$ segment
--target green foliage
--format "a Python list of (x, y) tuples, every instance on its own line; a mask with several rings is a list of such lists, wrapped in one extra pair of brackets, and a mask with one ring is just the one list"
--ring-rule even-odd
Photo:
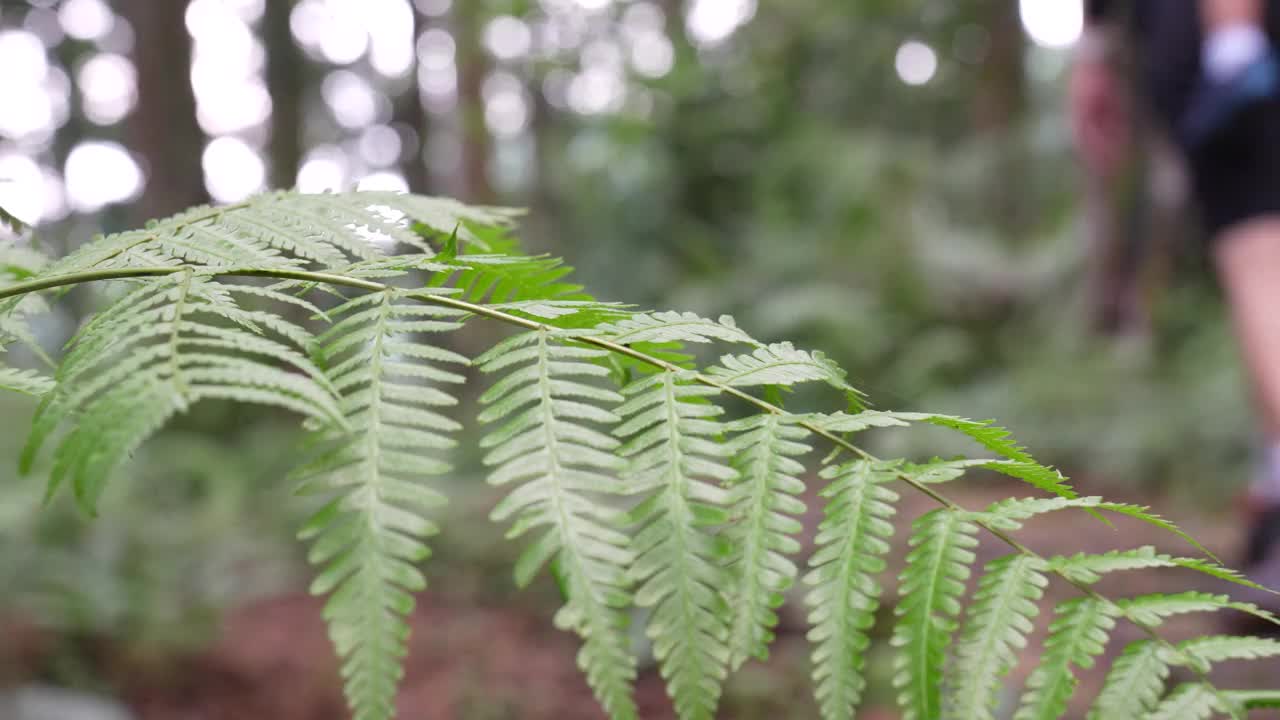
[(994, 560), (986, 567), (968, 610), (965, 630), (950, 668), (950, 684), (954, 689), (947, 714), (960, 718), (993, 718), (998, 699), (999, 682), (1018, 662), (1018, 652), (1026, 648), (1026, 639), (1039, 612), (1038, 603), (1049, 580), (1043, 575), (1046, 568), (1042, 559), (1024, 554), (1012, 554)]
[(891, 521), (899, 495), (887, 485), (895, 480), (894, 466), (860, 460), (823, 468), (820, 476), (830, 481), (821, 494), (828, 500), (815, 542), (818, 548), (809, 561), (811, 569), (804, 581), (812, 587), (806, 599), (810, 607), (808, 638), (814, 647), (812, 655), (817, 697), (824, 719), (852, 718), (865, 687), (864, 670), (866, 652), (870, 644), (869, 634), (883, 589), (875, 577), (885, 569), (884, 555), (890, 550), (889, 540), (894, 530)]
[[(493, 381), (479, 397), (489, 481), (504, 494), (491, 514), (523, 547), (514, 578), (523, 587), (549, 565), (565, 596), (555, 625), (582, 638), (578, 664), (610, 717), (637, 718), (633, 689), (638, 670), (629, 629), (633, 606), (648, 609), (645, 630), (680, 718), (713, 718), (725, 679), (751, 658), (766, 659), (781, 605), (804, 565), (814, 692), (824, 719), (852, 718), (864, 693), (870, 630), (886, 593), (881, 585), (901, 488), (926, 494), (941, 506), (915, 520), (894, 611), (894, 683), (904, 718), (990, 718), (1039, 616), (1042, 590), (1052, 577), (1075, 586), (1081, 597), (1058, 604), (1041, 657), (1016, 711), (1020, 720), (1060, 717), (1076, 692), (1075, 670), (1094, 663), (1118, 621), (1132, 622), (1143, 635), (1114, 662), (1091, 717), (1197, 717), (1278, 703), (1274, 689), (1222, 690), (1207, 679), (1213, 663), (1280, 655), (1280, 642), (1213, 635), (1172, 644), (1157, 632), (1165, 617), (1190, 612), (1244, 612), (1275, 621), (1268, 613), (1223, 595), (1189, 592), (1109, 599), (1091, 587), (1106, 573), (1139, 568), (1185, 569), (1250, 586), (1211, 558), (1180, 558), (1145, 547), (1044, 558), (1009, 535), (1048, 512), (1126, 515), (1186, 539), (1177, 526), (1140, 508), (1077, 495), (1057, 471), (1038, 462), (1001, 427), (951, 416), (866, 410), (841, 369), (820, 353), (755, 341), (730, 318), (641, 311), (595, 300), (565, 278), (569, 269), (556, 259), (520, 255), (506, 231), (512, 213), (440, 199), (382, 193), (319, 195), (270, 193), (227, 208), (198, 208), (138, 230), (103, 237), (50, 264), (10, 260), (0, 287), (0, 340), (24, 342), (47, 293), (90, 281), (109, 282), (111, 302), (78, 330), (49, 379), (34, 370), (0, 367), (0, 387), (41, 397), (22, 462), (29, 470), (51, 445), (50, 497), (67, 483), (85, 511), (94, 512), (114, 472), (161, 427), (206, 398), (265, 405), (299, 415), (307, 437), (293, 472), (300, 496), (317, 499), (300, 533), (317, 568), (313, 591), (329, 596), (324, 612), (356, 718), (391, 718), (415, 593), (427, 585), (422, 565), (446, 501), (430, 480), (450, 472), (450, 452), (470, 416), (460, 402), (472, 363)], [(994, 456), (911, 461), (876, 458), (855, 442), (860, 431), (922, 424), (952, 430)], [(940, 492), (976, 467), (1022, 480), (1033, 492), (970, 511)], [(820, 472), (823, 517), (808, 558), (800, 541), (808, 454), (820, 444), (829, 452)], [(825, 382), (854, 407), (846, 413), (790, 412), (779, 405), (783, 392), (800, 382)], [(471, 361), (449, 345), (458, 330), (482, 320), (520, 329)], [(983, 533), (1013, 551), (988, 563), (971, 596), (968, 580)], [(718, 364), (699, 369), (689, 348), (727, 345)], [(1170, 692), (1165, 683), (1175, 665), (1195, 676)]]
[(558, 626), (581, 635), (584, 643), (578, 661), (601, 703), (614, 718), (637, 718), (631, 690), (636, 671), (628, 634), (626, 609), (632, 601), (627, 571), (635, 560), (627, 535), (620, 531), (618, 513), (604, 500), (626, 492), (617, 475), (626, 465), (614, 452), (620, 443), (601, 429), (615, 426), (619, 419), (612, 410), (624, 397), (596, 381), (609, 371), (595, 362), (608, 354), (602, 350), (562, 343), (545, 330), (535, 330), (503, 340), (476, 362), (487, 373), (509, 370), (480, 400), (488, 405), (479, 420), (504, 423), (480, 442), (490, 450), (484, 461), (495, 468), (489, 481), (499, 487), (520, 483), (491, 514), (498, 521), (516, 518), (508, 538), (517, 538), (535, 529), (542, 532), (516, 563), (516, 582), (523, 587), (549, 559), (558, 567), (567, 602), (555, 619)]
[(936, 717), (942, 713), (940, 682), (946, 650), (958, 625), (957, 617), (962, 607), (959, 599), (964, 591), (970, 565), (975, 557), (971, 549), (979, 543), (976, 537), (979, 528), (963, 514), (948, 508), (941, 508), (925, 515), (914, 523), (906, 568), (900, 578), (899, 592), (900, 600), (895, 612), (899, 617), (891, 642), (900, 649), (895, 661), (894, 685), (899, 689), (899, 702), (907, 720)]

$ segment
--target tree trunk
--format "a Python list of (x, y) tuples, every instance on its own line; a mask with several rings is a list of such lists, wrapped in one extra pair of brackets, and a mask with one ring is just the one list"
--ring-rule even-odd
[(293, 0), (270, 0), (266, 5), (263, 21), (263, 35), (266, 48), (266, 80), (272, 103), (270, 131), (270, 185), (274, 188), (291, 188), (295, 185), (303, 151), (302, 134), (302, 110), (304, 78), (304, 60), (291, 35), (290, 16), (294, 4)]
[(191, 39), (183, 21), (187, 4), (181, 0), (121, 0), (114, 5), (132, 25), (135, 37), (133, 60), (137, 71), (138, 103), (129, 120), (128, 133), (132, 148), (143, 159), (147, 180), (145, 190), (137, 205), (137, 211), (144, 219), (165, 216), (209, 199), (203, 181), (201, 154), (204, 138), (196, 120), (194, 95), (190, 79), (191, 59)]
[(480, 42), (483, 20), (482, 4), (478, 2), (457, 2), (453, 4), (454, 30), (458, 79), (458, 113), (461, 136), (462, 157), (460, 166), (459, 191), (462, 199), (471, 202), (489, 202), (493, 200), (493, 190), (489, 181), (488, 166), (491, 153), (491, 140), (484, 121), (484, 103), (482, 87), (490, 65)]
[[(418, 77), (416, 57), (415, 62), (411, 69), (407, 88), (397, 97), (393, 110), (393, 122), (410, 130), (416, 139), (416, 148), (411, 152), (404, 153), (401, 170), (410, 191), (416, 193), (429, 193), (430, 185), (425, 158), (425, 153), (429, 132), (429, 122), (424, 106)], [(412, 37), (416, 49), (419, 37), (426, 29), (426, 19), (415, 9), (413, 15)]]
[(986, 25), (991, 37), (990, 47), (980, 71), (975, 90), (973, 122), (978, 135), (991, 144), (995, 155), (987, 191), (987, 203), (1004, 242), (1011, 246), (1021, 243), (1033, 221), (1027, 212), (1034, 204), (1024, 193), (1008, 192), (1009, 187), (1024, 187), (1020, 180), (1028, 175), (1029, 163), (1021, 132), (1027, 104), (1027, 83), (1024, 62), (1026, 43), (1016, 2), (1000, 2), (990, 5)]

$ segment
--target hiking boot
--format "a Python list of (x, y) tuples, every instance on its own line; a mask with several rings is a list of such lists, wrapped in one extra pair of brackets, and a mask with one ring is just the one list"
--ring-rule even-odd
[[(1280, 590), (1280, 505), (1271, 505), (1252, 511), (1245, 550), (1243, 572), (1249, 579), (1265, 588)], [(1268, 612), (1280, 615), (1280, 594), (1259, 589), (1237, 586), (1229, 592), (1233, 599), (1251, 603)], [(1280, 634), (1280, 626), (1244, 613), (1233, 613), (1229, 630), (1238, 634)]]

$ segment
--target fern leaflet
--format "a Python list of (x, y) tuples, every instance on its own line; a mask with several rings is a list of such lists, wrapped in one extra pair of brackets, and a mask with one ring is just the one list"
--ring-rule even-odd
[(897, 478), (893, 467), (861, 460), (823, 468), (821, 476), (829, 481), (821, 495), (828, 499), (815, 541), (817, 549), (809, 560), (810, 568), (803, 581), (811, 587), (806, 599), (810, 607), (808, 639), (813, 646), (811, 657), (816, 686), (815, 692), (824, 720), (852, 719), (865, 687), (863, 669), (870, 640), (867, 633), (872, 625), (882, 589), (875, 576), (883, 571), (893, 529), (894, 504), (900, 496), (886, 485)]
[(1186, 683), (1176, 688), (1168, 697), (1163, 700), (1147, 718), (1151, 720), (1206, 720), (1214, 716), (1215, 710), (1220, 710), (1221, 704), (1219, 697), (1212, 688), (1202, 683)]
[(765, 660), (778, 618), (774, 610), (783, 602), (785, 591), (794, 584), (799, 568), (786, 556), (800, 551), (800, 543), (793, 538), (803, 527), (793, 516), (803, 514), (806, 505), (796, 496), (804, 490), (804, 483), (796, 477), (805, 469), (795, 458), (811, 451), (803, 441), (810, 433), (786, 418), (766, 413), (734, 422), (729, 429), (740, 434), (734, 440), (735, 455), (733, 463), (739, 473), (739, 481), (730, 489), (731, 523), (724, 534), (733, 552), (729, 565), (735, 579), (731, 593), (732, 618), (729, 639), (731, 668), (736, 669), (750, 656)]
[(950, 686), (955, 688), (946, 716), (967, 719), (993, 718), (998, 698), (999, 680), (1017, 664), (1018, 652), (1026, 647), (1026, 638), (1033, 628), (1033, 618), (1039, 614), (1038, 602), (1048, 581), (1044, 574), (1045, 563), (1037, 557), (1014, 553), (992, 561), (987, 566), (971, 602), (963, 633), (950, 668)]
[(730, 586), (729, 574), (723, 563), (729, 548), (709, 530), (727, 521), (729, 494), (720, 484), (734, 480), (737, 474), (723, 462), (732, 449), (716, 440), (725, 432), (725, 425), (715, 419), (722, 409), (705, 400), (718, 390), (680, 381), (674, 372), (662, 372), (628, 385), (622, 392), (630, 398), (616, 410), (626, 421), (615, 429), (615, 434), (627, 439), (618, 452), (631, 459), (627, 475), (630, 490), (647, 496), (629, 515), (638, 528), (631, 544), (636, 557), (630, 573), (637, 584), (636, 603), (654, 609), (647, 630), (679, 716), (687, 720), (712, 718), (729, 662), (727, 607), (721, 591)]
[(906, 720), (935, 718), (941, 713), (941, 695), (938, 680), (942, 675), (946, 649), (958, 624), (956, 620), (961, 608), (960, 602), (975, 554), (971, 551), (978, 543), (976, 536), (978, 528), (966, 514), (943, 507), (925, 514), (914, 522), (906, 568), (901, 575), (899, 589), (900, 601), (895, 610), (898, 620), (890, 643), (899, 649), (894, 662), (894, 686), (899, 689), (898, 700)]
[(1090, 720), (1107, 720), (1125, 717), (1133, 718), (1144, 717), (1153, 709), (1163, 693), (1169, 674), (1169, 667), (1165, 659), (1166, 651), (1159, 643), (1151, 640), (1141, 640), (1129, 644), (1114, 663), (1088, 716)]
[(18, 369), (0, 366), (0, 390), (8, 390), (38, 397), (50, 391), (54, 386), (53, 380), (32, 370)]
[[(22, 460), (28, 469), (45, 441), (56, 428), (73, 417), (76, 425), (57, 448), (48, 491), (53, 495), (64, 480), (71, 479), (77, 500), (92, 513), (109, 473), (170, 417), (202, 399), (217, 398), (276, 405), (339, 427), (346, 425), (327, 378), (299, 351), (310, 339), (308, 332), (274, 315), (245, 310), (235, 302), (232, 288), (187, 271), (136, 288), (88, 323), (75, 338), (55, 377), (56, 386), (41, 403)], [(300, 372), (291, 372), (277, 366), (282, 363)]]
[(476, 361), (486, 373), (514, 368), (480, 399), (490, 407), (479, 416), (482, 422), (506, 421), (483, 439), (482, 445), (491, 449), (484, 462), (495, 467), (489, 481), (497, 485), (520, 483), (493, 511), (494, 520), (517, 519), (509, 537), (546, 527), (516, 564), (517, 583), (524, 586), (547, 560), (554, 559), (567, 595), (567, 603), (557, 616), (557, 626), (579, 633), (584, 642), (578, 661), (602, 705), (615, 718), (637, 718), (631, 687), (637, 670), (630, 650), (625, 609), (631, 602), (625, 571), (633, 560), (626, 535), (617, 530), (618, 518), (599, 494), (619, 495), (625, 491), (616, 474), (624, 464), (614, 453), (619, 441), (597, 429), (617, 424), (618, 416), (599, 407), (600, 403), (618, 404), (623, 398), (615, 392), (584, 381), (607, 374), (609, 370), (593, 362), (608, 354), (602, 350), (561, 344), (550, 339), (546, 330), (537, 330), (503, 341)]
[(423, 589), (426, 580), (415, 565), (430, 554), (423, 540), (437, 530), (425, 514), (445, 503), (445, 497), (420, 483), (422, 477), (447, 473), (450, 465), (431, 456), (455, 444), (448, 434), (461, 426), (437, 410), (457, 403), (440, 385), (462, 383), (463, 376), (439, 367), (439, 363), (465, 364), (467, 359), (451, 351), (410, 341), (409, 333), (445, 332), (460, 328), (459, 311), (402, 301), (402, 292), (391, 289), (353, 298), (330, 314), (343, 318), (318, 339), (318, 354), (342, 397), (341, 406), (351, 432), (326, 428), (317, 431), (312, 441), (321, 454), (294, 474), (301, 480), (299, 493), (324, 493), (330, 499), (304, 524), (299, 537), (312, 542), (309, 560), (321, 568), (311, 590), (317, 594), (331, 594), (324, 612), (336, 650), (342, 658), (347, 696), (358, 720), (390, 718), (409, 628), (402, 617), (414, 607), (411, 592)]
[(1057, 606), (1055, 618), (1051, 625), (1041, 661), (1028, 680), (1027, 688), (1014, 720), (1054, 720), (1063, 714), (1078, 682), (1072, 671), (1072, 666), (1087, 668), (1093, 665), (1093, 658), (1103, 652), (1110, 631), (1114, 626), (1115, 605), (1091, 597), (1085, 597), (1063, 602)]

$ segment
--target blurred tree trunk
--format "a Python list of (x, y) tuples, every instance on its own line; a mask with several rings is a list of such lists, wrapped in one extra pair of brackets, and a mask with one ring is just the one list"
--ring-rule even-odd
[(1028, 160), (1021, 135), (1021, 123), (1027, 108), (1027, 81), (1025, 67), (1026, 42), (1017, 2), (994, 2), (988, 6), (985, 24), (990, 37), (990, 45), (978, 78), (973, 108), (973, 122), (978, 135), (994, 145), (995, 163), (989, 190), (990, 203), (999, 229), (1008, 242), (1017, 243), (1032, 223), (1026, 211), (1035, 204), (1024, 192), (1008, 192), (1009, 187), (1025, 187), (1021, 181), (1028, 175)]
[(270, 0), (266, 5), (263, 20), (263, 37), (266, 49), (266, 80), (272, 103), (270, 127), (270, 186), (274, 188), (291, 188), (295, 185), (303, 151), (302, 134), (302, 109), (305, 75), (302, 55), (292, 37), (290, 26), (290, 15), (294, 5), (293, 0)]
[(1027, 45), (1016, 2), (997, 2), (989, 5), (985, 25), (990, 37), (989, 47), (980, 71), (974, 103), (974, 125), (980, 133), (1009, 131), (1023, 115), (1027, 104), (1027, 83), (1024, 60)]
[(410, 71), (408, 86), (397, 98), (393, 110), (393, 123), (403, 126), (412, 131), (416, 141), (413, 152), (404, 152), (401, 171), (411, 192), (418, 193), (430, 193), (430, 185), (426, 162), (426, 150), (429, 133), (429, 122), (424, 105), (418, 75), (416, 51), (420, 35), (426, 30), (427, 20), (414, 8), (412, 34), (415, 50), (415, 60)]
[(488, 165), (491, 153), (491, 140), (484, 121), (483, 83), (489, 68), (488, 59), (480, 42), (484, 19), (482, 3), (473, 1), (453, 3), (454, 33), (458, 79), (458, 115), (460, 124), (462, 157), (460, 166), (459, 191), (462, 199), (473, 202), (488, 202), (494, 198), (488, 174)]
[(132, 147), (143, 159), (147, 176), (146, 188), (137, 205), (137, 213), (146, 218), (164, 216), (208, 200), (203, 181), (201, 158), (204, 136), (197, 123), (193, 90), (190, 79), (191, 59), (191, 41), (184, 20), (187, 3), (181, 0), (120, 0), (114, 5), (130, 23), (135, 35), (133, 59), (137, 71), (138, 103), (129, 119), (128, 132)]

